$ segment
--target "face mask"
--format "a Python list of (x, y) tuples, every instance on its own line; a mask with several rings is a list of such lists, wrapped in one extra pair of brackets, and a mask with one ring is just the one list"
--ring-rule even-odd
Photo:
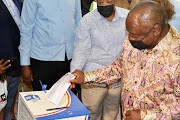
[(138, 50), (146, 49), (150, 48), (152, 43), (149, 45), (147, 45), (141, 41), (139, 41), (129, 40), (132, 46), (135, 48), (140, 49)]
[(114, 10), (114, 4), (106, 6), (97, 6), (98, 10), (98, 11), (102, 16), (107, 18), (108, 17), (109, 17), (113, 14)]
[(154, 24), (154, 25), (151, 29), (145, 36), (142, 40), (138, 41), (131, 40), (129, 39), (130, 42), (133, 47), (139, 49), (139, 50), (146, 49), (147, 49), (151, 47), (153, 42), (154, 42), (155, 38), (154, 39), (150, 45), (148, 45), (144, 43), (143, 42), (143, 41), (149, 34), (153, 28), (156, 24)]

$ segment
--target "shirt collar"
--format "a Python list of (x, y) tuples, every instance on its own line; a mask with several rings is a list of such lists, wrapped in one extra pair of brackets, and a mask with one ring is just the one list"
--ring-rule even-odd
[[(116, 10), (119, 8), (115, 7), (115, 16), (113, 20), (111, 21), (115, 21), (122, 17), (126, 17), (125, 13), (124, 15), (123, 15), (120, 10)], [(97, 8), (94, 10), (98, 11), (96, 12), (96, 16), (95, 19), (97, 20), (104, 19), (104, 17), (99, 13)]]

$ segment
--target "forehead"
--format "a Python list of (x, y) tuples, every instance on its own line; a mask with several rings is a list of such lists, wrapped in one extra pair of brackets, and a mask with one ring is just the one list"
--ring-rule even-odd
[(145, 25), (147, 24), (143, 22), (145, 21), (142, 21), (140, 16), (137, 14), (136, 15), (130, 16), (127, 17), (126, 22), (126, 28), (128, 32), (134, 34), (138, 35), (139, 33), (139, 35), (145, 33), (146, 33), (146, 31), (148, 27)]

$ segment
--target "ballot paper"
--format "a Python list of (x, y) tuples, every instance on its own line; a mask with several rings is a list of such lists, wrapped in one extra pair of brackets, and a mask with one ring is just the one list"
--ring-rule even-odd
[(57, 105), (58, 105), (66, 92), (69, 87), (71, 83), (69, 83), (67, 82), (71, 79), (74, 79), (75, 77), (73, 74), (69, 73), (68, 73), (63, 76), (51, 87), (46, 96), (46, 99)]

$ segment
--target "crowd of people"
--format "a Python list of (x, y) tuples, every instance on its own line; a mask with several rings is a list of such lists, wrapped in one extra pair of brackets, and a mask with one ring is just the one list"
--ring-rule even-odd
[(13, 102), (21, 79), (26, 83), (32, 85), (34, 91), (38, 91), (42, 90), (39, 80), (46, 84), (48, 89), (66, 73), (70, 72), (77, 77), (69, 81), (71, 85), (70, 87), (74, 93), (80, 90), (81, 97), (80, 99), (90, 112), (89, 120), (116, 120), (118, 113), (121, 113), (119, 117), (125, 120), (180, 120), (180, 36), (179, 11), (180, 1), (176, 0), (95, 0), (97, 3), (97, 8), (90, 12), (89, 9), (94, 0), (61, 0), (57, 1), (47, 0), (0, 0), (0, 33), (1, 31), (0, 58), (0, 120), (11, 120), (11, 111)]

